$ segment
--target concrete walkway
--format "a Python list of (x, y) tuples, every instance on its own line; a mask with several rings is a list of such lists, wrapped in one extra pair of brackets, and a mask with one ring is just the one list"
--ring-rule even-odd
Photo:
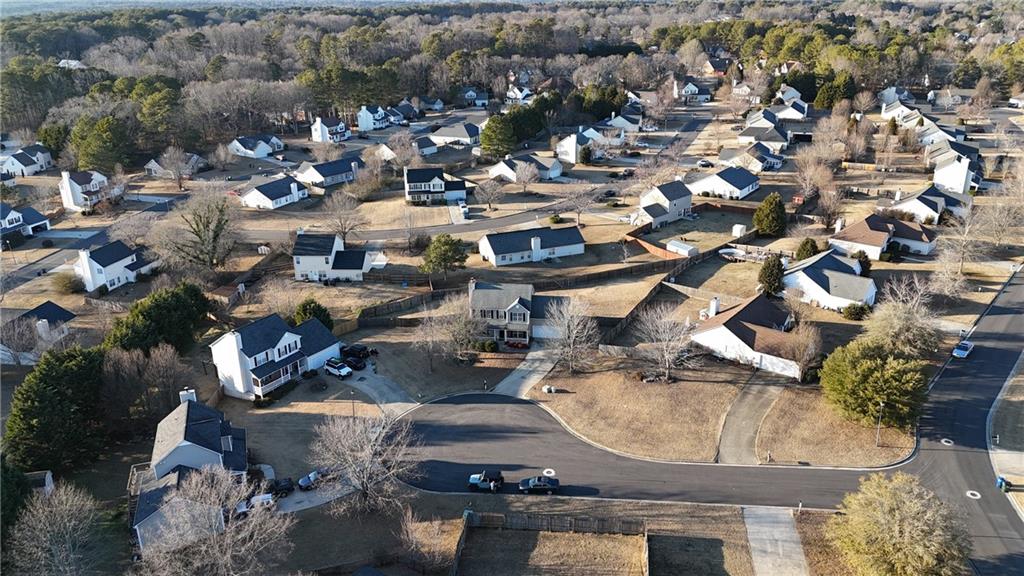
[(367, 369), (356, 371), (352, 375), (341, 382), (346, 385), (350, 386), (369, 396), (385, 413), (396, 415), (402, 414), (415, 407), (417, 403), (394, 381), (375, 372), (375, 364), (368, 363)]
[(800, 538), (790, 508), (743, 507), (743, 514), (755, 576), (805, 576), (809, 573)]
[[(988, 423), (989, 451), (993, 468), (997, 476), (1002, 476), (1014, 484), (1014, 491), (1007, 496), (1019, 515), (1024, 519), (1024, 446), (1020, 442), (1019, 430), (1024, 420), (1024, 353), (1022, 351), (994, 406)], [(1000, 438), (999, 443), (994, 440), (997, 434)]]
[[(542, 380), (554, 367), (558, 359), (557, 350), (538, 348), (528, 353), (520, 365), (495, 386), (493, 392), (519, 398), (525, 398), (531, 388)], [(534, 346), (540, 345), (535, 342)]]
[(783, 386), (757, 383), (753, 384), (747, 383), (732, 404), (726, 416), (719, 442), (718, 462), (725, 464), (758, 464), (758, 456), (756, 452), (756, 438), (761, 421), (783, 388)]

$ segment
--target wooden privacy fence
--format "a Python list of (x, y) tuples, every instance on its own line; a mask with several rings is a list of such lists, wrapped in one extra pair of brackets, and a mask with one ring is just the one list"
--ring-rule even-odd
[(515, 513), (482, 513), (467, 510), (466, 519), (467, 527), (492, 528), (556, 532), (566, 532), (635, 535), (646, 535), (646, 525), (643, 519), (616, 517), (595, 518), (558, 515)]

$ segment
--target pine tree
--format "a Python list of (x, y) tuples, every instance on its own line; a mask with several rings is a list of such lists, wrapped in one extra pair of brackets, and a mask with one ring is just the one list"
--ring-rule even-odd
[(883, 342), (877, 339), (859, 338), (847, 345), (835, 349), (825, 361), (819, 374), (823, 391), (827, 401), (849, 419), (866, 424), (874, 424), (880, 416), (883, 425), (904, 427), (913, 425), (918, 416), (926, 394), (926, 385), (923, 361), (894, 356)]
[(778, 294), (783, 291), (784, 287), (782, 282), (784, 270), (780, 256), (776, 254), (772, 254), (765, 260), (759, 273), (758, 279), (763, 289), (763, 293), (770, 295)]
[(297, 325), (311, 318), (317, 318), (328, 330), (332, 330), (334, 326), (334, 322), (328, 309), (313, 298), (309, 297), (297, 306), (294, 316), (294, 323)]
[(481, 134), (481, 146), (484, 153), (492, 157), (499, 158), (511, 153), (516, 148), (515, 132), (513, 127), (506, 117), (502, 116), (493, 116), (488, 121)]
[(780, 194), (775, 191), (767, 196), (758, 207), (753, 218), (753, 223), (759, 234), (777, 237), (784, 235), (786, 227), (786, 215), (784, 203)]
[(464, 248), (461, 240), (455, 238), (448, 234), (440, 234), (432, 239), (425, 252), (420, 270), (428, 274), (442, 272), (446, 278), (449, 271), (463, 266), (468, 256)]
[(859, 262), (861, 269), (860, 275), (867, 278), (870, 274), (871, 266), (871, 260), (863, 250), (858, 250), (850, 256)]
[(579, 164), (589, 165), (593, 160), (593, 152), (590, 146), (582, 146), (579, 152)]
[(801, 242), (796, 253), (796, 260), (803, 260), (811, 257), (819, 253), (819, 249), (817, 243), (813, 238), (805, 237)]
[(123, 164), (127, 161), (129, 140), (127, 132), (122, 122), (113, 116), (104, 116), (97, 120), (84, 116), (79, 119), (71, 133), (70, 140), (72, 147), (77, 155), (79, 169), (84, 170), (95, 169), (110, 175), (117, 164)]

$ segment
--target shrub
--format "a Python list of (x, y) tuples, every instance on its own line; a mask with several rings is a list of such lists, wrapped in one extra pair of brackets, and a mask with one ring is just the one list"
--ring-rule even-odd
[(867, 278), (870, 274), (871, 268), (871, 260), (863, 250), (858, 250), (851, 255), (851, 257), (857, 260), (860, 265), (861, 269), (860, 275)]
[(758, 280), (762, 286), (764, 294), (773, 295), (782, 292), (784, 288), (782, 280), (784, 271), (780, 256), (776, 254), (771, 254), (765, 261), (759, 273)]
[(329, 330), (333, 329), (334, 323), (329, 310), (313, 298), (309, 297), (300, 303), (296, 308), (293, 319), (295, 324), (298, 325), (311, 318), (316, 318)]
[(892, 258), (892, 254), (888, 252), (884, 252), (880, 254), (880, 256), (879, 260), (885, 262), (889, 262)]
[(796, 260), (803, 260), (811, 257), (819, 253), (819, 249), (817, 243), (813, 238), (805, 237), (801, 242), (796, 253)]
[(160, 289), (133, 304), (127, 316), (117, 319), (104, 341), (104, 347), (118, 347), (126, 349), (139, 349), (146, 351), (162, 342), (168, 343), (181, 353), (194, 343), (194, 333), (210, 308), (210, 303), (199, 287), (188, 283), (182, 283), (175, 287)]
[(847, 345), (836, 348), (826, 359), (820, 372), (821, 386), (827, 401), (849, 419), (868, 425), (874, 424), (879, 417), (883, 425), (904, 427), (911, 426), (916, 420), (926, 396), (925, 362), (899, 357), (892, 354), (887, 344), (876, 339), (859, 338)]
[(562, 221), (562, 217), (558, 214), (554, 214), (549, 217), (549, 222), (553, 224), (560, 224)]
[(753, 217), (753, 224), (760, 234), (777, 237), (781, 236), (785, 233), (786, 225), (786, 215), (784, 203), (780, 194), (773, 192), (767, 196), (763, 202), (759, 205)]
[(484, 344), (484, 352), (497, 352), (499, 347), (497, 342), (493, 340), (487, 340)]
[(711, 196), (710, 192), (706, 191), (704, 191), (700, 193), (701, 198), (702, 197), (709, 197)]
[(842, 315), (845, 319), (857, 321), (863, 320), (867, 316), (870, 311), (870, 307), (862, 303), (851, 303), (842, 309)]
[(85, 288), (84, 282), (74, 274), (69, 272), (62, 272), (54, 276), (52, 280), (53, 287), (58, 293), (65, 294), (79, 293), (84, 292)]
[(102, 297), (103, 296), (107, 295), (109, 293), (109, 289), (107, 285), (105, 284), (104, 284), (99, 286), (97, 290), (98, 295)]
[(47, 248), (51, 248), (55, 245), (54, 244), (53, 240), (47, 238), (42, 241), (42, 247)]
[(616, 200), (610, 200), (606, 202), (606, 206), (610, 208), (615, 208), (619, 207), (619, 202)]

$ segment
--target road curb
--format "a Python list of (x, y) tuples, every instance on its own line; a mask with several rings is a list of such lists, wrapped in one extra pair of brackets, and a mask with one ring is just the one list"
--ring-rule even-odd
[[(1012, 382), (1024, 365), (1024, 351), (1022, 351), (1009, 375), (989, 409), (986, 419), (986, 446), (992, 468), (996, 476), (1000, 475), (995, 458), (995, 452), (992, 447), (992, 421), (994, 416), (1005, 396)], [(1003, 494), (1022, 520), (1024, 520), (1024, 511), (1017, 501), (1008, 494)]]

